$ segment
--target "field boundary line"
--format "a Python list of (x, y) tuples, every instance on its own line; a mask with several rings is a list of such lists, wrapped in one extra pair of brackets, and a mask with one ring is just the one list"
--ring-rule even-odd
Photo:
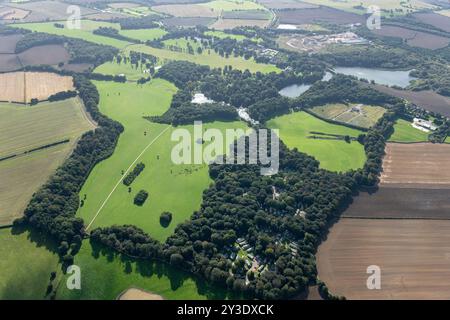
[(171, 128), (170, 124), (168, 127), (158, 134), (158, 136), (153, 139), (143, 150), (138, 156), (132, 163), (124, 173), (116, 184), (113, 189), (106, 198), (97, 212), (88, 225), (85, 230), (88, 231), (91, 226), (100, 213), (101, 211), (109, 200), (112, 195), (127, 174), (135, 164), (140, 158), (154, 142), (155, 142), (167, 131)]

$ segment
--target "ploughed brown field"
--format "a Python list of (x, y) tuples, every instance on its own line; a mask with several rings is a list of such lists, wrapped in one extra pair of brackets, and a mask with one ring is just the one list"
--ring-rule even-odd
[[(326, 241), (319, 247), (317, 255), (317, 266), (320, 279), (326, 283), (332, 293), (344, 296), (348, 299), (450, 299), (450, 221), (423, 220), (359, 219), (342, 218), (339, 222), (333, 226)], [(367, 290), (366, 280), (371, 275), (367, 273), (367, 266), (376, 265), (381, 268), (381, 290)]]
[(285, 10), (277, 12), (277, 16), (279, 17), (279, 22), (289, 24), (309, 24), (319, 22), (323, 22), (335, 24), (365, 23), (365, 19), (364, 16), (326, 7), (321, 7), (317, 8), (305, 9)]
[[(333, 226), (327, 238), (321, 245), (316, 256), (319, 276), (328, 286), (332, 293), (345, 296), (349, 299), (450, 299), (450, 173), (447, 169), (450, 162), (450, 145), (425, 143), (409, 144), (387, 143), (380, 186), (373, 192), (362, 192), (343, 214), (341, 219)], [(366, 285), (367, 267), (375, 264), (381, 268), (381, 290), (369, 290)]]
[(450, 98), (440, 95), (432, 91), (421, 91), (399, 90), (380, 85), (373, 85), (371, 86), (381, 92), (400, 98), (405, 99), (429, 111), (436, 112), (448, 117), (450, 117)]
[(29, 103), (33, 97), (41, 101), (48, 99), (48, 97), (59, 92), (73, 90), (73, 81), (72, 77), (58, 75), (53, 73), (35, 72), (13, 72), (0, 74), (0, 101), (12, 102)]
[(380, 28), (382, 29), (377, 29), (371, 32), (379, 36), (386, 37), (396, 37), (405, 40), (408, 45), (414, 47), (426, 48), (431, 50), (447, 47), (450, 43), (450, 38), (414, 30), (396, 26), (387, 25)]
[(425, 188), (450, 188), (450, 171), (448, 167), (450, 163), (450, 144), (436, 144), (426, 143), (408, 144), (388, 143), (386, 147), (386, 155), (383, 161), (383, 172), (381, 176), (381, 182), (380, 186), (416, 187)]
[(5, 53), (14, 53), (15, 51), (16, 45), (19, 40), (24, 36), (20, 35), (6, 35), (4, 36), (0, 36), (0, 53), (4, 54)]

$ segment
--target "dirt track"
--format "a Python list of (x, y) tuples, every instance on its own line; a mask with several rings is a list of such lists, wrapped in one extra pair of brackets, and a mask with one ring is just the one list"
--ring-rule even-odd
[[(399, 220), (349, 219), (343, 218), (332, 228), (327, 240), (319, 248), (317, 255), (317, 264), (320, 278), (326, 283), (332, 293), (346, 296), (349, 299), (450, 299), (450, 221), (414, 220)], [(368, 290), (366, 284), (369, 275), (366, 271), (369, 265), (378, 265), (381, 269), (381, 290)]]

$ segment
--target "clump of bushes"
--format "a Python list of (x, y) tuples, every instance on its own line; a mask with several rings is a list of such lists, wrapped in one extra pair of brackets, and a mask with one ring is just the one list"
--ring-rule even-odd
[(161, 226), (165, 227), (165, 228), (169, 226), (172, 220), (172, 213), (170, 212), (162, 212), (160, 218), (160, 222)]
[(144, 169), (145, 168), (145, 164), (141, 162), (142, 163), (138, 163), (132, 171), (128, 173), (126, 177), (124, 178), (123, 182), (126, 186), (130, 186), (132, 183), (137, 177)]
[(140, 206), (142, 206), (144, 204), (148, 197), (148, 192), (144, 190), (140, 190), (136, 195), (134, 199), (134, 204)]

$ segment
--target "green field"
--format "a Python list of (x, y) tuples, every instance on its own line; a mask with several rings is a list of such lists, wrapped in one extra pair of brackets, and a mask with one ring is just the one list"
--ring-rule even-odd
[(152, 29), (147, 29), (125, 30), (120, 30), (120, 34), (127, 37), (143, 41), (151, 41), (160, 38), (166, 34), (168, 32), (164, 30), (159, 28), (154, 28)]
[(88, 20), (81, 20), (81, 29), (71, 29), (65, 28), (61, 29), (54, 26), (54, 22), (36, 23), (14, 24), (13, 26), (22, 28), (34, 31), (67, 36), (70, 37), (77, 38), (96, 43), (100, 44), (109, 45), (120, 49), (125, 47), (130, 44), (129, 42), (116, 39), (93, 34), (92, 32), (96, 29), (100, 27), (110, 27), (118, 29), (121, 27), (115, 23), (104, 22), (100, 22)]
[(198, 300), (207, 299), (222, 299), (226, 297), (226, 293), (221, 290), (207, 286), (202, 280), (194, 280), (189, 274), (161, 263), (145, 261), (137, 261), (104, 248), (94, 247), (87, 240), (83, 242), (81, 250), (75, 257), (75, 264), (81, 267), (81, 290), (68, 290), (65, 285), (66, 279), (62, 281), (56, 299), (83, 299), (112, 300), (117, 298), (120, 293), (132, 287), (143, 289), (160, 295), (165, 299), (173, 300), (182, 299), (193, 299)]
[(52, 253), (42, 245), (42, 237), (33, 232), (23, 231), (20, 232), (14, 231), (10, 228), (0, 229), (0, 271), (0, 300), (13, 299), (11, 300), (28, 299), (44, 299), (49, 282), (51, 272), (59, 270), (58, 259), (57, 255)]
[(428, 141), (428, 136), (429, 134), (413, 127), (412, 127), (411, 123), (402, 119), (399, 119), (394, 126), (394, 132), (390, 137), (389, 141), (394, 142), (424, 142)]
[(243, 35), (239, 35), (231, 34), (220, 31), (208, 31), (204, 33), (204, 34), (208, 36), (213, 36), (222, 39), (228, 38), (237, 40), (238, 41), (242, 41), (245, 39), (247, 39), (247, 37)]
[(247, 69), (253, 72), (261, 72), (265, 73), (276, 72), (282, 71), (274, 65), (257, 63), (253, 58), (248, 60), (241, 57), (230, 56), (229, 58), (223, 58), (212, 50), (209, 53), (208, 50), (204, 50), (202, 54), (195, 54), (193, 55), (182, 52), (171, 51), (166, 49), (155, 48), (142, 45), (132, 45), (127, 47), (127, 51), (139, 51), (157, 56), (162, 62), (173, 60), (183, 60), (203, 65), (207, 65), (213, 68), (222, 68), (227, 65), (231, 65), (235, 69), (243, 70)]
[(357, 104), (345, 104), (339, 103), (337, 104), (329, 104), (322, 106), (315, 107), (311, 109), (312, 112), (324, 118), (332, 120), (365, 128), (369, 128), (376, 124), (377, 121), (382, 117), (386, 110), (384, 108), (377, 106), (372, 106)]
[(361, 131), (348, 128), (343, 126), (330, 124), (315, 117), (305, 112), (297, 112), (281, 116), (267, 122), (269, 128), (280, 130), (280, 139), (290, 148), (295, 148), (316, 158), (320, 163), (321, 168), (327, 169), (331, 171), (345, 171), (360, 168), (364, 165), (366, 158), (363, 146), (355, 141), (348, 143), (344, 141), (330, 140), (308, 139), (311, 131), (321, 132), (330, 134), (347, 135), (355, 137), (362, 133)]
[[(82, 200), (86, 194), (85, 204), (77, 213), (88, 224), (96, 217), (90, 228), (118, 224), (132, 224), (141, 228), (157, 240), (164, 241), (173, 231), (177, 224), (186, 220), (200, 207), (203, 191), (211, 184), (207, 165), (174, 165), (171, 160), (171, 149), (176, 143), (170, 141), (173, 128), (168, 125), (152, 123), (141, 117), (145, 115), (160, 115), (168, 109), (172, 95), (177, 91), (173, 85), (163, 80), (155, 79), (148, 84), (141, 86), (131, 83), (95, 82), (101, 95), (100, 112), (124, 124), (125, 131), (121, 136), (113, 156), (97, 165), (94, 169), (80, 193)], [(151, 144), (147, 151), (139, 158), (139, 162), (144, 162), (146, 168), (133, 183), (131, 194), (126, 186), (120, 183), (99, 213), (100, 208), (122, 176), (122, 171), (126, 171), (145, 148)], [(149, 198), (141, 208), (132, 203), (135, 195), (141, 188), (149, 192)], [(158, 221), (163, 210), (173, 212), (173, 220), (169, 227), (163, 228)], [(221, 129), (238, 127), (245, 128), (244, 122), (233, 123), (211, 123), (204, 126)], [(187, 128), (192, 131), (192, 125)]]
[[(380, 7), (383, 13), (392, 12), (396, 15), (401, 14), (406, 14), (410, 12), (425, 9), (432, 9), (436, 7), (428, 3), (424, 0), (410, 0), (406, 1), (402, 0), (377, 0), (379, 1), (363, 0), (356, 1), (348, 0), (339, 1), (333, 0), (303, 0), (305, 2), (313, 4), (326, 6), (330, 7), (360, 14), (366, 14), (368, 6), (375, 5)], [(362, 6), (362, 9), (355, 6)], [(396, 11), (401, 10), (403, 11)]]
[[(94, 128), (93, 124), (88, 120), (81, 102), (76, 98), (50, 103), (46, 102), (33, 106), (28, 106), (4, 103), (0, 103), (0, 158), (15, 154), (19, 156), (0, 162), (0, 225), (8, 225), (16, 218), (21, 216), (32, 195), (64, 161), (74, 146), (78, 137), (84, 132)], [(70, 142), (23, 155), (24, 151), (61, 141), (69, 138)]]

